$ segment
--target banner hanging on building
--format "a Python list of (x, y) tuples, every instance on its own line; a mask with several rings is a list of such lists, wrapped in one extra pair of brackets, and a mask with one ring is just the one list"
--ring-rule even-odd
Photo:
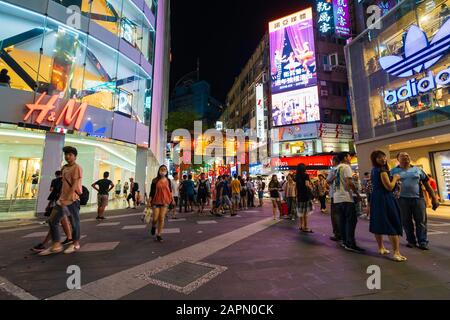
[(256, 87), (256, 124), (257, 136), (261, 141), (265, 140), (265, 126), (264, 111), (265, 107), (264, 100), (264, 89), (263, 84), (258, 84)]

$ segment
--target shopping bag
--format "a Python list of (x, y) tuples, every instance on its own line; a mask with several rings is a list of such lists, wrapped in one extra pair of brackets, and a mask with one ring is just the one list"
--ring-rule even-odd
[(146, 208), (144, 212), (144, 223), (146, 224), (150, 224), (152, 222), (152, 218), (153, 212), (151, 208)]

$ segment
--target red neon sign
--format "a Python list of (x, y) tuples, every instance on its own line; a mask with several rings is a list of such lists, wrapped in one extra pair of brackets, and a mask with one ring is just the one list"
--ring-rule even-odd
[(46, 104), (41, 104), (47, 93), (43, 93), (37, 100), (34, 104), (25, 104), (29, 111), (25, 116), (23, 120), (26, 121), (29, 119), (34, 112), (39, 112), (38, 117), (33, 121), (40, 125), (44, 122), (47, 121), (56, 125), (61, 125), (62, 122), (64, 126), (70, 126), (72, 123), (75, 130), (80, 130), (81, 125), (87, 108), (87, 103), (83, 103), (79, 105), (78, 109), (75, 110), (76, 101), (74, 99), (70, 99), (66, 104), (58, 116), (56, 115), (56, 111), (52, 111), (56, 108), (55, 104), (58, 99), (58, 95), (54, 95), (50, 98)]

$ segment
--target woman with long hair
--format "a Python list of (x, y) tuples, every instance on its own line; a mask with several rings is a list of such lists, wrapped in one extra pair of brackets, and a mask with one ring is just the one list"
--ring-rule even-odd
[(280, 190), (281, 186), (278, 180), (278, 179), (277, 175), (273, 175), (268, 187), (268, 189), (270, 193), (270, 197), (272, 202), (273, 208), (273, 212), (274, 220), (277, 220), (276, 213), (277, 215), (277, 209), (278, 207), (279, 214), (279, 218), (281, 221), (282, 214), (281, 209)]
[(404, 262), (408, 259), (400, 254), (400, 239), (403, 233), (400, 208), (393, 191), (396, 189), (397, 183), (400, 179), (399, 174), (390, 179), (390, 170), (387, 164), (387, 158), (385, 153), (381, 151), (374, 151), (371, 155), (371, 159), (373, 167), (371, 176), (372, 184), (370, 227), (370, 232), (374, 234), (377, 242), (380, 255), (387, 255), (391, 253), (384, 247), (383, 235), (388, 235), (394, 250), (393, 260), (399, 262)]
[(299, 218), (299, 231), (306, 233), (313, 233), (313, 231), (308, 228), (308, 216), (313, 212), (312, 197), (312, 189), (313, 187), (308, 174), (306, 172), (306, 164), (299, 164), (297, 170), (296, 176), (297, 194), (297, 200), (298, 202), (297, 207), (297, 211)]
[(165, 217), (168, 211), (170, 204), (175, 205), (175, 201), (173, 195), (171, 186), (171, 182), (168, 177), (168, 168), (163, 164), (158, 170), (158, 176), (152, 181), (151, 190), (150, 194), (149, 201), (153, 210), (153, 218), (151, 232), (152, 237), (156, 234), (156, 240), (161, 243), (163, 240), (161, 236), (163, 231), (164, 225)]

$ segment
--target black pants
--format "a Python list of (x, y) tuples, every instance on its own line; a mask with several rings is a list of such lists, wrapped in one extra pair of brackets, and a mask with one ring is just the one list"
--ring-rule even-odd
[(338, 213), (336, 209), (336, 205), (333, 202), (333, 198), (331, 201), (331, 218), (333, 233), (336, 238), (340, 240), (342, 239), (340, 229), (340, 218)]
[(326, 210), (326, 195), (322, 195), (324, 196), (319, 196), (319, 200), (321, 205), (321, 210)]
[(350, 202), (346, 202), (344, 203), (340, 203), (336, 204), (336, 212), (339, 216), (340, 220), (340, 226), (341, 236), (344, 244), (348, 247), (352, 247), (356, 245), (355, 235), (355, 231), (357, 223), (357, 218), (356, 213), (355, 204)]
[(248, 207), (255, 207), (254, 202), (254, 194), (251, 192), (247, 192), (247, 197), (248, 201), (247, 203)]

